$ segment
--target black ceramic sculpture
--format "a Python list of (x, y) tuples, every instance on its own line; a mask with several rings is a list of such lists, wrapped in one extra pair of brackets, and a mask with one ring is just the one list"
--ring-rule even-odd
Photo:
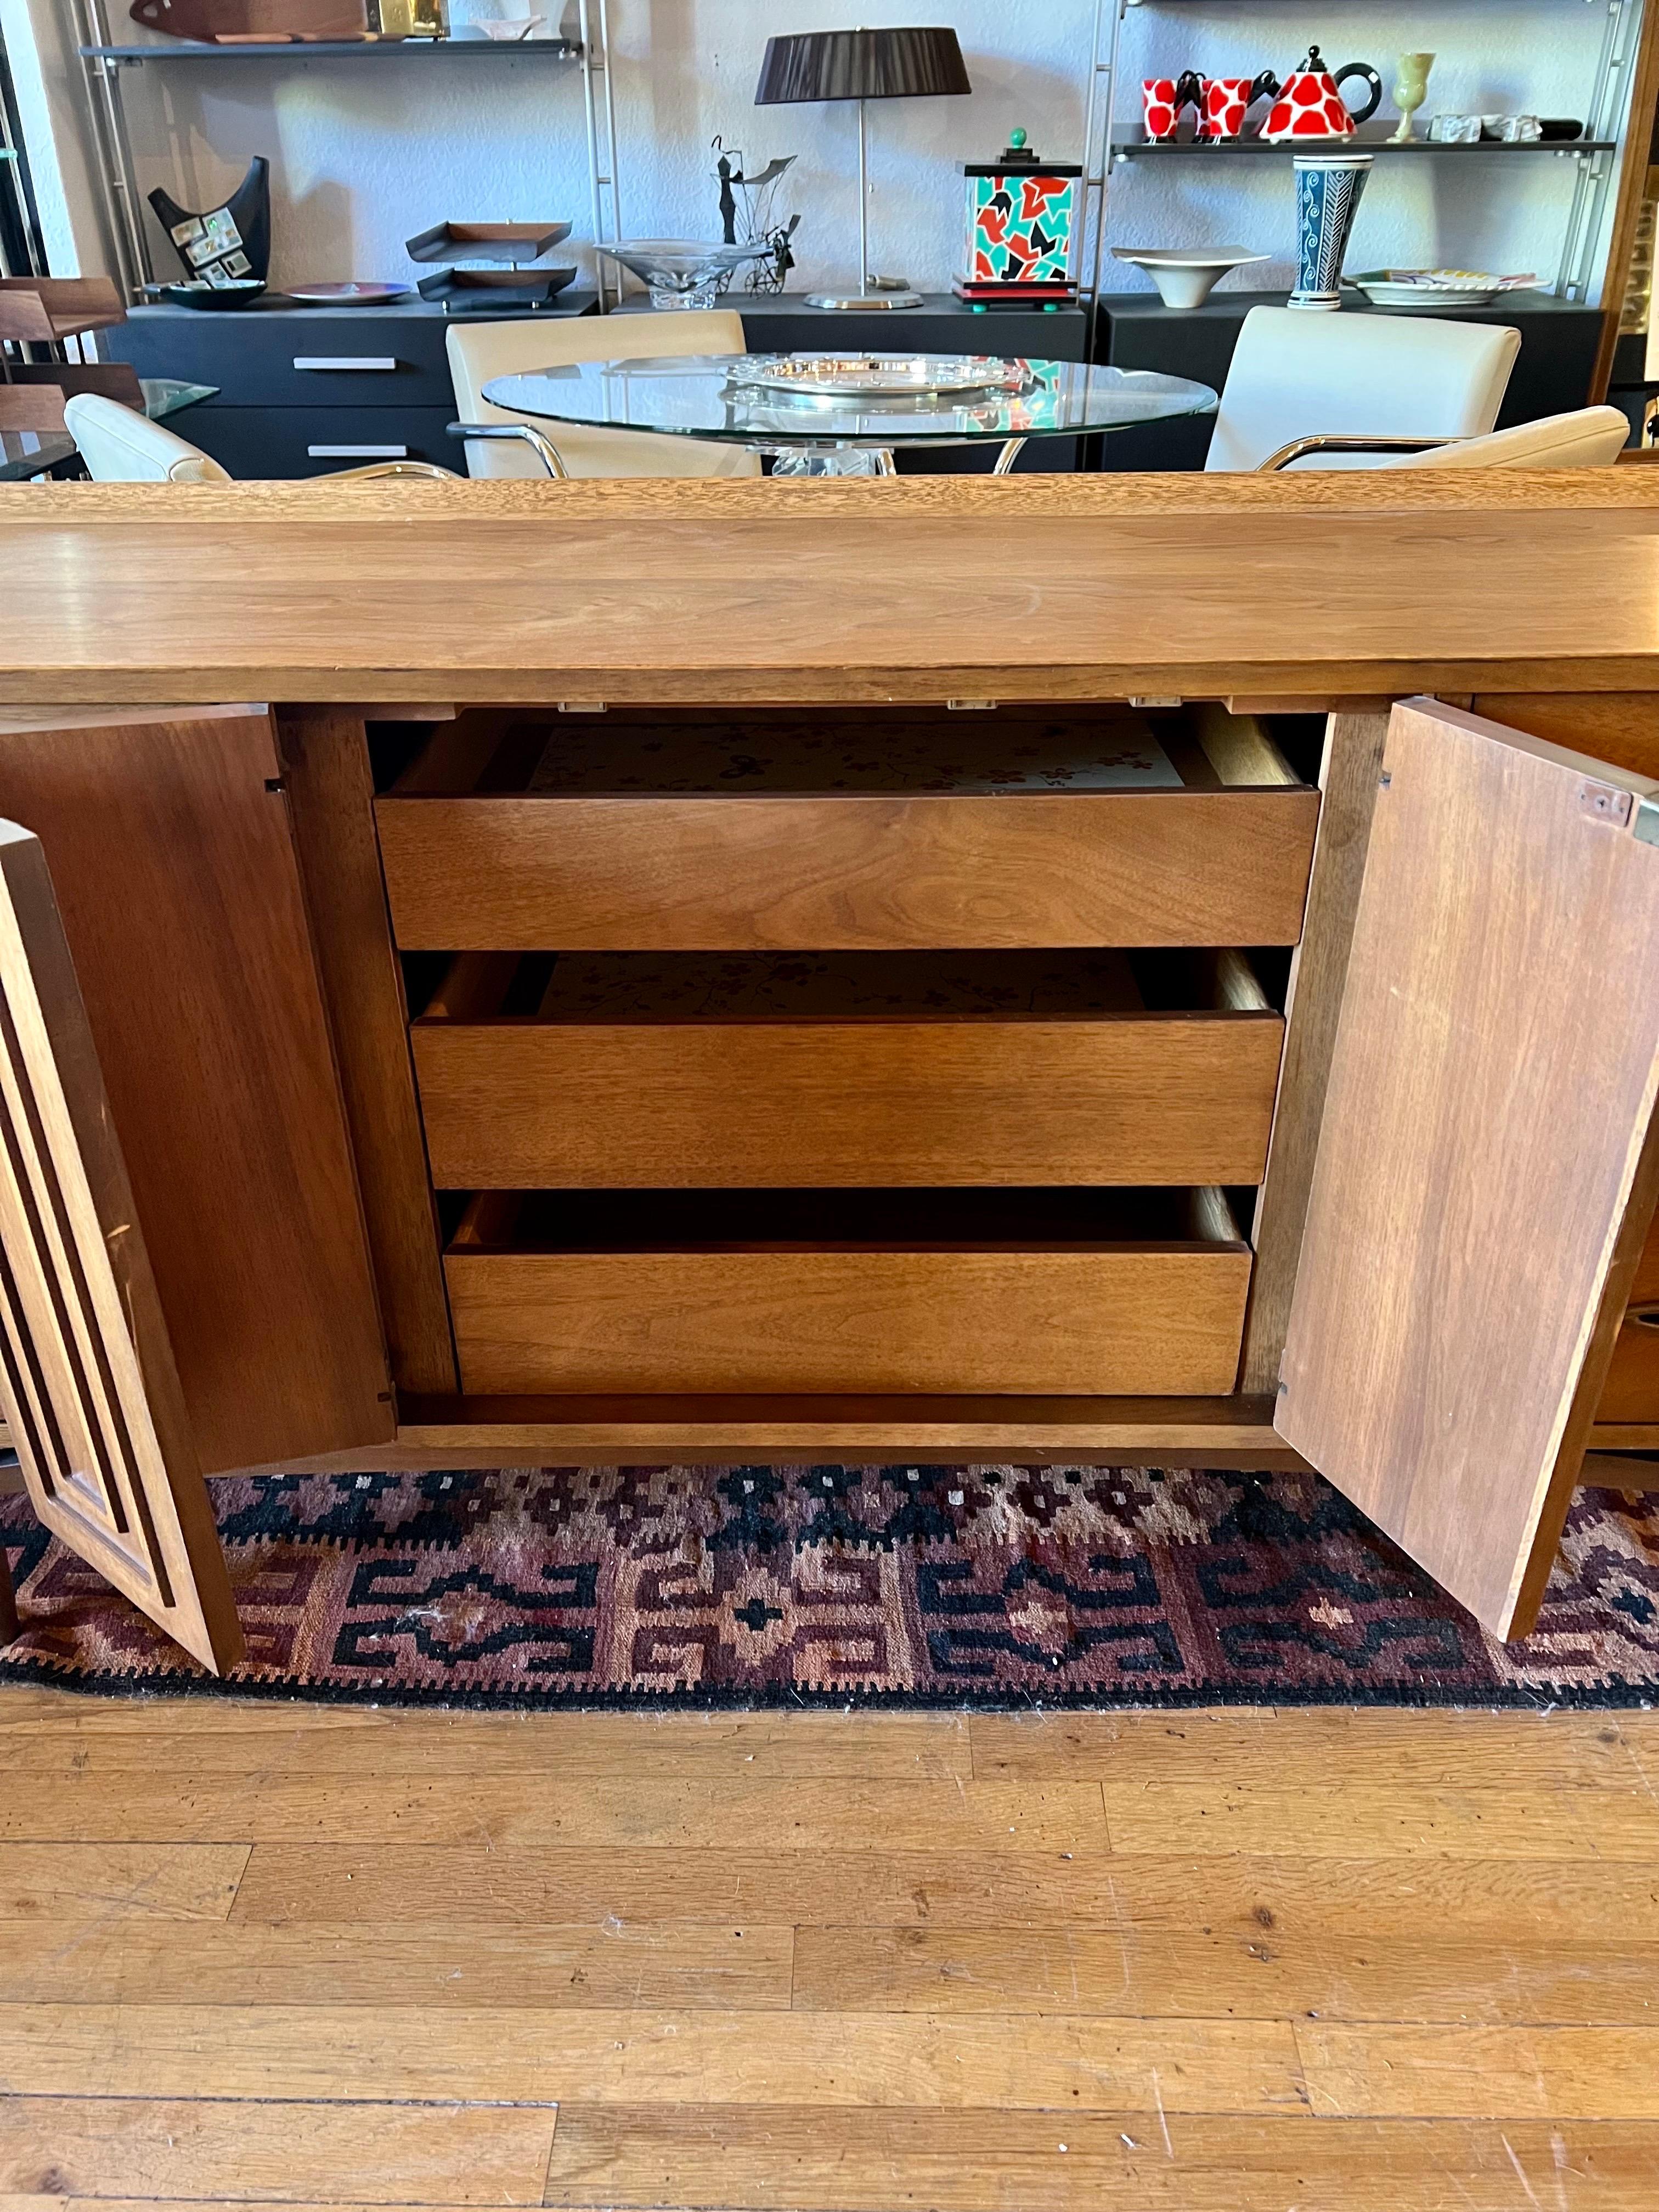
[(188, 277), (211, 284), (268, 278), (270, 237), (269, 161), (257, 155), (228, 202), (204, 214), (187, 211), (159, 186), (149, 194), (149, 202), (177, 250)]

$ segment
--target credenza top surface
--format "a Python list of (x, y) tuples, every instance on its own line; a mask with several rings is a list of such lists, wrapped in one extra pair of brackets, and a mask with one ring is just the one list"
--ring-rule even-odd
[(0, 702), (288, 701), (793, 701), (1260, 694), (1303, 696), (1485, 690), (1659, 690), (1659, 471), (1637, 466), (1596, 471), (902, 479), (877, 482), (325, 483), (210, 486), (29, 485), (0, 488)]

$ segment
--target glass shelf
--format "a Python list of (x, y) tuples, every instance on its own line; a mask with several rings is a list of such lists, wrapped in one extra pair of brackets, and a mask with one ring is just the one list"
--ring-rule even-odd
[(1339, 153), (1346, 151), (1377, 155), (1480, 157), (1528, 155), (1580, 155), (1616, 150), (1616, 141), (1584, 139), (1522, 142), (1481, 141), (1472, 143), (1436, 143), (1419, 138), (1401, 143), (1384, 139), (1309, 139), (1268, 143), (1258, 138), (1210, 142), (1195, 140), (1154, 141), (1141, 139), (1114, 141), (1109, 149), (1113, 159), (1252, 156), (1288, 156), (1295, 153)]
[(280, 58), (293, 60), (345, 58), (356, 58), (482, 55), (532, 57), (562, 61), (579, 59), (580, 46), (561, 40), (495, 40), (489, 39), (447, 38), (442, 40), (387, 40), (336, 41), (283, 40), (227, 44), (179, 40), (128, 46), (85, 45), (77, 49), (82, 58), (126, 64), (203, 58), (233, 59)]

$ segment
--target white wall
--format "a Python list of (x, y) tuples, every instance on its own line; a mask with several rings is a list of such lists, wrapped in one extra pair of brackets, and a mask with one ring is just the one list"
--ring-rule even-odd
[[(787, 208), (802, 212), (798, 283), (850, 281), (856, 256), (853, 110), (844, 107), (754, 108), (752, 94), (767, 34), (844, 24), (953, 21), (975, 87), (971, 98), (872, 106), (872, 257), (880, 269), (942, 289), (961, 261), (961, 185), (953, 165), (994, 154), (1018, 123), (1042, 152), (1079, 151), (1091, 0), (612, 0), (623, 223), (635, 234), (717, 234), (710, 141), (718, 131), (756, 161), (784, 152), (799, 155)], [(574, 65), (500, 56), (486, 59), (180, 63), (125, 78), (141, 179), (204, 207), (224, 197), (255, 151), (272, 157), (275, 199), (273, 282), (410, 276), (404, 239), (441, 219), (570, 217), (585, 235), (588, 207), (580, 79)], [(1370, 60), (1390, 86), (1399, 51), (1424, 46), (1438, 52), (1427, 108), (1585, 114), (1605, 16), (1595, 0), (1445, 0), (1314, 9), (1291, 0), (1159, 5), (1131, 8), (1125, 25), (1122, 105), (1139, 130), (1139, 79), (1191, 66), (1215, 75), (1289, 70), (1318, 34), (1332, 63)], [(1571, 161), (1519, 155), (1478, 163), (1419, 156), (1378, 163), (1361, 209), (1349, 266), (1442, 262), (1554, 275), (1574, 172)], [(1136, 245), (1237, 241), (1275, 255), (1275, 264), (1228, 280), (1247, 289), (1288, 280), (1292, 211), (1289, 162), (1226, 159), (1120, 167), (1114, 179), (1109, 237)], [(457, 0), (457, 13), (524, 13), (526, 0)], [(1123, 269), (1109, 280), (1114, 289), (1142, 289), (1139, 272)], [(155, 233), (157, 269), (171, 274), (171, 248)], [(139, 36), (114, 0), (122, 38)]]

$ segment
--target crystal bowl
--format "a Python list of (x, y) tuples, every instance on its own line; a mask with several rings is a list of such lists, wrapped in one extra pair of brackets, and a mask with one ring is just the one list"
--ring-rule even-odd
[(647, 285), (654, 308), (693, 309), (713, 306), (735, 269), (748, 262), (770, 258), (773, 249), (764, 242), (732, 245), (677, 240), (632, 240), (600, 246), (599, 251), (627, 268)]

